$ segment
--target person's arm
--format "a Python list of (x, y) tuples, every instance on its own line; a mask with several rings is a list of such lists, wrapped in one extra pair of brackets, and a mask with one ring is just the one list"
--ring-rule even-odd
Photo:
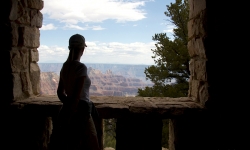
[(57, 95), (59, 99), (62, 103), (65, 103), (67, 100), (67, 96), (65, 92), (65, 88), (61, 78), (59, 78), (59, 82), (57, 90)]

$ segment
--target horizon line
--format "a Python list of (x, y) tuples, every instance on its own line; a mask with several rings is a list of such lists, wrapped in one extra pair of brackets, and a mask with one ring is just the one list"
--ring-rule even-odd
[[(86, 62), (88, 63), (84, 62), (84, 64), (109, 64), (114, 65), (112, 64), (119, 65), (155, 65), (153, 64), (130, 64), (116, 63), (90, 63)], [(55, 64), (62, 64), (65, 62), (37, 62), (39, 65), (39, 63), (43, 64), (41, 63), (46, 64), (50, 64), (48, 63)], [(83, 62), (82, 61), (82, 63), (83, 63)]]

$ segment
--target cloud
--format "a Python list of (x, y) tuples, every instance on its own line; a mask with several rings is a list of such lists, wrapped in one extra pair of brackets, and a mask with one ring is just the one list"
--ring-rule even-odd
[(39, 55), (39, 62), (64, 62), (66, 60), (69, 50), (65, 48), (57, 46), (52, 46), (40, 45), (39, 49), (38, 47)]
[[(103, 43), (95, 41), (96, 42), (91, 42), (85, 41), (88, 46), (85, 50), (83, 55), (81, 59), (82, 62), (91, 63), (101, 63), (122, 64), (147, 64), (151, 65), (155, 63), (151, 57), (153, 54), (151, 50), (155, 48), (154, 42), (146, 43), (137, 42), (131, 43), (121, 43), (115, 42), (107, 43)], [(61, 47), (57, 46), (52, 46), (50, 47), (45, 45), (41, 45), (38, 49), (40, 58), (39, 59), (40, 62), (61, 62), (61, 63), (65, 61), (68, 55), (68, 49), (66, 48)]]
[(165, 30), (164, 28), (163, 32), (168, 33), (174, 34), (173, 33), (173, 29), (176, 27), (174, 25), (168, 24), (164, 24), (165, 26)]
[(42, 30), (54, 30), (58, 28), (56, 27), (51, 23), (49, 24), (45, 25), (41, 25), (43, 26), (39, 29)]
[(69, 29), (67, 28), (72, 29), (83, 30), (87, 30), (90, 28), (88, 26), (82, 27), (78, 25), (68, 24), (69, 25), (65, 25), (64, 28), (65, 29)]
[(106, 29), (100, 26), (94, 26), (93, 25), (92, 30), (103, 30)]
[(114, 20), (118, 22), (136, 21), (144, 19), (146, 14), (144, 10), (141, 7), (145, 6), (145, 1), (129, 0), (73, 0), (44, 0), (44, 8), (40, 11), (44, 14), (48, 15), (49, 18), (64, 23), (68, 25), (75, 25), (79, 23), (95, 23), (102, 22), (106, 20)]
[(106, 29), (100, 26), (87, 26), (89, 25), (82, 26), (70, 24), (66, 25), (62, 28), (66, 29), (70, 29), (83, 30), (103, 30)]
[(161, 24), (165, 26), (165, 30), (164, 28), (163, 32), (168, 34), (166, 35), (171, 39), (173, 40), (174, 38), (173, 33), (174, 35), (173, 30), (175, 27), (175, 25), (171, 24), (167, 23), (169, 24), (163, 23), (165, 24)]

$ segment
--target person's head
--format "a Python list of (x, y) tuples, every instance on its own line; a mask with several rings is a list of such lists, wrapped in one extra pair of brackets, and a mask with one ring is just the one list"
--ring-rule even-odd
[(69, 39), (69, 44), (68, 48), (70, 51), (69, 55), (70, 55), (71, 60), (74, 59), (75, 59), (83, 54), (83, 52), (85, 48), (86, 47), (87, 47), (86, 43), (85, 42), (85, 38), (81, 35), (79, 34), (76, 34), (72, 35)]
[(81, 35), (79, 34), (76, 34), (72, 35), (69, 39), (69, 47), (68, 45), (69, 50), (73, 50), (77, 49), (75, 50), (82, 49), (83, 49), (88, 46), (86, 45), (85, 41), (85, 38)]

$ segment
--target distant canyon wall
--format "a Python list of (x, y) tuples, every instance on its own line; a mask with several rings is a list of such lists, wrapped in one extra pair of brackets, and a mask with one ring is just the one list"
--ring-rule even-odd
[[(144, 82), (148, 84), (152, 84), (152, 82), (148, 80), (146, 80), (146, 77), (144, 71), (146, 70), (144, 69), (150, 66), (148, 65), (139, 65), (121, 64), (110, 64), (92, 63), (85, 63), (85, 64), (88, 68), (92, 68), (98, 70), (99, 70), (103, 73), (104, 73), (108, 70), (112, 71), (113, 74), (117, 75), (121, 75), (127, 78), (136, 78), (140, 79)], [(41, 72), (54, 72), (58, 74), (59, 75), (60, 70), (63, 64), (64, 63), (39, 63), (39, 66), (41, 70)]]
[[(88, 74), (91, 80), (90, 95), (97, 96), (136, 96), (137, 94), (138, 88), (143, 88), (147, 86), (151, 86), (154, 84), (141, 80), (140, 78), (130, 77), (128, 74), (132, 74), (128, 72), (127, 77), (123, 76), (124, 75), (115, 74), (110, 70), (109, 69), (104, 72), (100, 70), (89, 67), (88, 70)], [(48, 69), (46, 70), (50, 70), (54, 69), (56, 71), (54, 72), (44, 72), (45, 68), (44, 70), (42, 67), (40, 76), (41, 82), (41, 89), (40, 94), (43, 95), (56, 95), (56, 92), (59, 80), (59, 73), (58, 73), (60, 70), (62, 65), (59, 64), (50, 66), (47, 63), (46, 67), (42, 66)], [(125, 68), (123, 72), (126, 72)], [(122, 71), (120, 71), (120, 74), (122, 74)]]

